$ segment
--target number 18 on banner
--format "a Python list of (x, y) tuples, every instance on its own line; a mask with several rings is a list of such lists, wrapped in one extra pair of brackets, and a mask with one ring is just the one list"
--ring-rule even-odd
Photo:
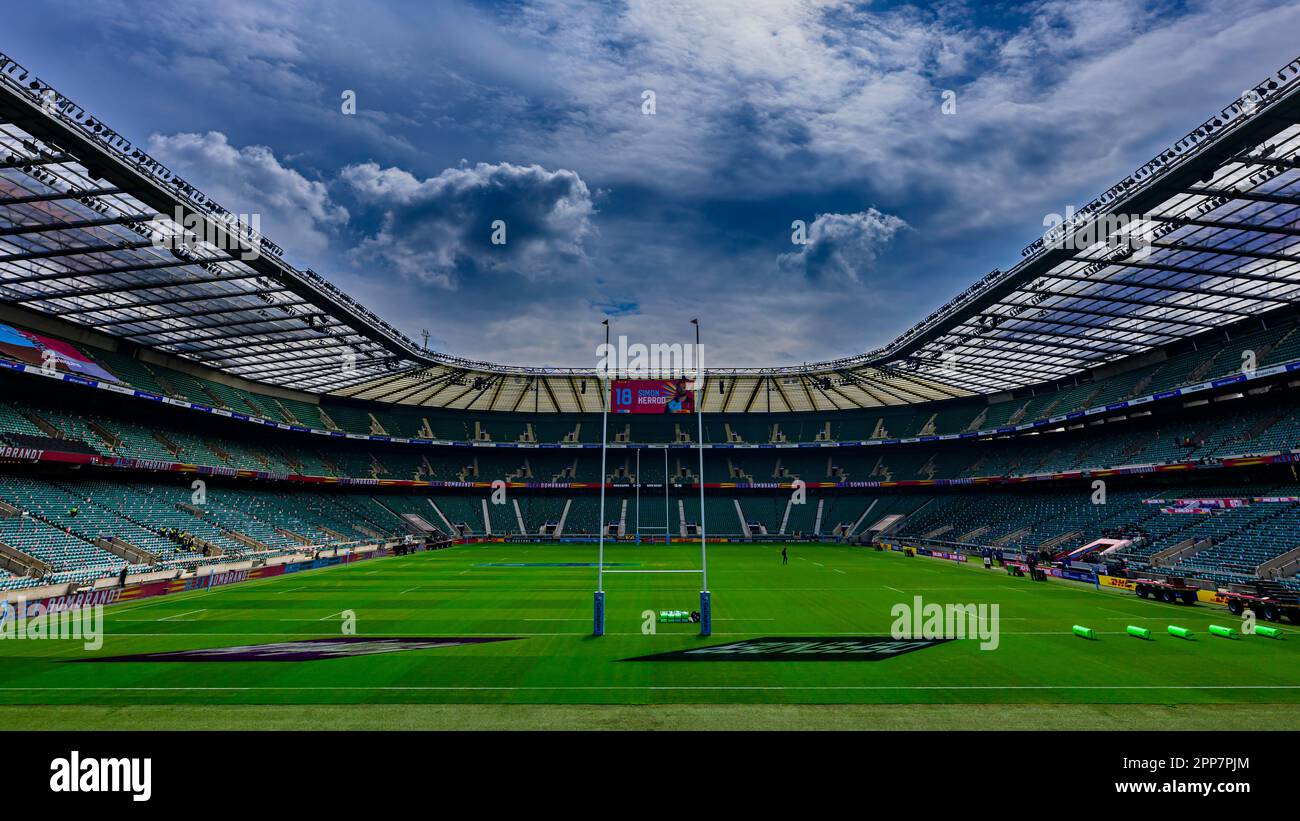
[(682, 379), (664, 380), (619, 380), (612, 383), (612, 396), (610, 410), (614, 413), (647, 414), (690, 414), (695, 412), (695, 399), (692, 382)]

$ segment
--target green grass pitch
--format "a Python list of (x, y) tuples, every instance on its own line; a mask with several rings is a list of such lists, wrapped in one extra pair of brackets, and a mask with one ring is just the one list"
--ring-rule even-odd
[[(643, 610), (698, 609), (698, 575), (607, 574), (607, 636), (591, 637), (595, 567), (543, 566), (595, 562), (595, 545), (489, 544), (389, 558), (108, 607), (103, 649), (88, 653), (79, 641), (0, 641), (0, 726), (19, 729), (457, 727), (905, 728), (1296, 728), (1300, 687), (1300, 630), (1285, 626), (1286, 640), (1249, 636), (1230, 641), (1209, 636), (1209, 623), (1240, 626), (1223, 608), (1159, 604), (1124, 593), (1064, 582), (1035, 582), (970, 565), (844, 546), (790, 545), (790, 565), (782, 566), (777, 545), (718, 545), (709, 547), (709, 583), (714, 599), (714, 636), (704, 640), (694, 624), (658, 624), (653, 636), (642, 633)], [(999, 649), (985, 652), (976, 641), (954, 641), (876, 662), (630, 662), (627, 658), (764, 636), (889, 636), (892, 607), (916, 595), (928, 602), (999, 604), (1001, 636)], [(357, 636), (505, 636), (518, 640), (299, 662), (96, 662), (111, 656), (340, 636), (342, 610), (355, 612)], [(606, 561), (644, 570), (699, 567), (697, 545), (606, 547)], [(1154, 642), (1124, 635), (1128, 623), (1151, 628)], [(1196, 630), (1194, 642), (1166, 635), (1169, 623)], [(1095, 628), (1096, 642), (1072, 636), (1073, 623)]]

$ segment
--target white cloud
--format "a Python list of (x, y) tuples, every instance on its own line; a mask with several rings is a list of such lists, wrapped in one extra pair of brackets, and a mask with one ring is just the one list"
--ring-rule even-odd
[(783, 272), (798, 274), (816, 284), (842, 284), (846, 282), (863, 282), (865, 274), (871, 271), (880, 250), (899, 231), (907, 227), (906, 223), (897, 217), (870, 208), (868, 211), (849, 214), (819, 214), (807, 228), (806, 242), (797, 251), (780, 255), (778, 263)]
[(224, 207), (237, 213), (259, 215), (263, 232), (293, 256), (319, 257), (327, 250), (331, 232), (345, 224), (350, 216), (345, 208), (333, 203), (323, 182), (309, 180), (297, 171), (283, 165), (267, 146), (250, 146), (235, 148), (221, 132), (151, 135), (147, 151)]

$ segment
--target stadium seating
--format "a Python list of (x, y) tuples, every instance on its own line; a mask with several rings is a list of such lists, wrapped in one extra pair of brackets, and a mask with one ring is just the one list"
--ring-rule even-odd
[[(787, 482), (797, 478), (810, 482), (906, 481), (1030, 475), (1179, 462), (1209, 462), (1229, 456), (1254, 456), (1285, 451), (1300, 445), (1300, 412), (1289, 400), (1281, 403), (1214, 401), (1185, 414), (1134, 417), (1120, 423), (1065, 426), (1016, 439), (1013, 447), (1004, 439), (834, 449), (712, 450), (705, 452), (707, 482)], [(17, 446), (277, 474), (388, 480), (556, 482), (599, 482), (599, 451), (562, 449), (445, 449), (426, 446), (340, 440), (235, 425), (217, 435), (173, 420), (149, 423), (122, 415), (72, 410), (44, 400), (0, 402), (0, 439)], [(620, 485), (634, 482), (639, 465), (642, 483), (693, 481), (698, 471), (698, 452), (670, 449), (665, 478), (662, 449), (610, 451), (607, 458), (606, 480)]]
[[(1165, 360), (1100, 379), (1037, 389), (1031, 394), (1010, 398), (1000, 397), (992, 404), (980, 397), (935, 403), (831, 414), (788, 413), (762, 418), (743, 413), (711, 414), (705, 417), (704, 441), (713, 443), (740, 442), (745, 443), (847, 441), (958, 433), (1025, 422), (1087, 409), (1238, 373), (1246, 363), (1243, 354), (1252, 354), (1256, 369), (1300, 359), (1300, 334), (1294, 321), (1235, 333), (1228, 339), (1172, 354)], [(561, 442), (576, 433), (578, 442), (599, 442), (600, 428), (592, 419), (572, 414), (497, 414), (487, 417), (460, 410), (406, 407), (382, 404), (274, 396), (249, 387), (236, 387), (225, 378), (200, 376), (200, 371), (147, 363), (129, 355), (79, 343), (76, 347), (127, 385), (204, 405), (320, 429), (337, 429), (360, 434), (385, 433), (393, 436), (460, 440)], [(611, 440), (626, 432), (629, 442), (658, 443), (676, 441), (679, 430), (695, 441), (695, 426), (655, 416), (620, 418), (611, 424)]]
[[(187, 566), (206, 559), (167, 533), (185, 533), (229, 557), (301, 550), (411, 532), (401, 513), (414, 514), (434, 528), (465, 525), (469, 535), (504, 535), (526, 534), (533, 537), (564, 519), (564, 536), (591, 535), (599, 530), (598, 498), (593, 494), (510, 494), (505, 505), (485, 504), (489, 492), (431, 495), (354, 490), (273, 489), (223, 485), (210, 487), (197, 505), (190, 484), (72, 477), (52, 478), (0, 472), (0, 500), (30, 515), (0, 519), (0, 542), (50, 565), (52, 581), (85, 581), (119, 572), (125, 560), (94, 544), (108, 536), (153, 554), (159, 567)], [(1157, 489), (1127, 488), (1111, 490), (1101, 505), (1095, 502), (1088, 484), (1071, 489), (1024, 487), (851, 493), (809, 491), (805, 505), (790, 504), (789, 494), (710, 493), (705, 500), (708, 532), (716, 536), (769, 535), (832, 537), (865, 533), (892, 514), (903, 517), (893, 536), (946, 544), (989, 545), (1012, 551), (1048, 549), (1059, 554), (1102, 537), (1131, 538), (1135, 543), (1120, 554), (1135, 568), (1144, 569), (1158, 551), (1194, 542), (1206, 546), (1165, 571), (1222, 583), (1249, 580), (1260, 565), (1300, 545), (1300, 503), (1289, 501), (1300, 489), (1291, 484), (1179, 485)], [(699, 498), (693, 491), (669, 493), (669, 525), (673, 536), (700, 522)], [(648, 536), (662, 534), (662, 496), (642, 493), (640, 518)], [(628, 532), (636, 532), (635, 497), (610, 494), (604, 520), (618, 524), (626, 499)], [(1241, 506), (1178, 514), (1176, 499), (1241, 499)], [(34, 585), (35, 581), (8, 573), (0, 577), (0, 588)]]
[[(380, 501), (366, 495), (213, 487), (197, 502), (189, 484), (94, 479), (37, 477), (0, 472), (0, 501), (26, 514), (0, 519), (0, 542), (48, 565), (52, 572), (39, 580), (6, 573), (0, 576), (0, 589), (12, 589), (47, 582), (86, 582), (100, 576), (116, 575), (128, 562), (95, 543), (111, 537), (153, 555), (155, 562), (129, 564), (132, 572), (158, 567), (183, 567), (213, 560), (200, 552), (202, 544), (210, 545), (229, 559), (256, 552), (268, 555), (395, 536), (410, 532), (400, 517)], [(168, 533), (183, 533), (196, 539), (188, 545)]]
[[(1122, 556), (1139, 569), (1171, 545), (1199, 545), (1169, 570), (1216, 582), (1250, 579), (1267, 561), (1294, 549), (1300, 504), (1257, 503), (1203, 513), (1168, 513), (1158, 500), (1296, 495), (1281, 479), (1215, 480), (1114, 489), (1103, 506), (1088, 502), (1088, 488), (1031, 487), (888, 489), (891, 485), (1054, 474), (1179, 463), (1210, 467), (1227, 457), (1278, 454), (1300, 447), (1300, 404), (1282, 385), (1270, 389), (1122, 410), (1037, 428), (1034, 434), (947, 442), (887, 443), (864, 447), (707, 450), (703, 477), (709, 483), (842, 483), (835, 491), (810, 490), (805, 505), (790, 504), (789, 491), (711, 490), (703, 506), (689, 485), (699, 476), (698, 451), (656, 449), (608, 451), (604, 480), (617, 486), (669, 484), (668, 526), (674, 537), (706, 516), (708, 532), (721, 537), (761, 534), (828, 538), (868, 530), (891, 515), (903, 516), (893, 533), (907, 538), (997, 546), (1010, 550), (1070, 550), (1105, 534), (1134, 538)], [(505, 505), (484, 504), (486, 489), (384, 492), (371, 488), (323, 490), (298, 485), (220, 485), (197, 505), (186, 482), (150, 481), (135, 474), (51, 475), (1, 468), (0, 499), (30, 515), (0, 520), (0, 541), (49, 565), (53, 579), (82, 581), (118, 572), (125, 560), (95, 544), (106, 535), (153, 555), (161, 566), (185, 566), (206, 560), (197, 544), (231, 557), (305, 549), (410, 532), (404, 513), (439, 529), (460, 526), (470, 535), (533, 536), (564, 524), (563, 536), (592, 535), (602, 527), (597, 498), (588, 490), (512, 490)], [(80, 404), (52, 391), (10, 391), (0, 403), (0, 440), (6, 445), (139, 462), (141, 468), (176, 462), (227, 474), (238, 471), (370, 481), (597, 483), (601, 478), (599, 450), (468, 448), (350, 440), (222, 421), (181, 409), (159, 412), (139, 398)], [(834, 414), (705, 415), (703, 441), (736, 444), (813, 443), (892, 439), (985, 430), (1112, 403), (1237, 372), (1248, 352), (1259, 367), (1300, 359), (1300, 334), (1293, 323), (1251, 331), (1093, 382), (1086, 379), (989, 402), (980, 398)], [(302, 426), (367, 434), (503, 443), (599, 443), (601, 427), (590, 417), (569, 414), (477, 413), (266, 393), (185, 366), (167, 367), (83, 345), (81, 349), (125, 384), (213, 407)], [(634, 415), (611, 420), (609, 439), (632, 443), (695, 442), (697, 420)], [(636, 530), (636, 496), (626, 488), (608, 498), (604, 523), (618, 524), (627, 501), (627, 527)], [(662, 495), (642, 488), (640, 518), (645, 527), (663, 528)], [(0, 587), (28, 586), (33, 580), (5, 572)], [(846, 487), (857, 482), (883, 482), (886, 488)]]

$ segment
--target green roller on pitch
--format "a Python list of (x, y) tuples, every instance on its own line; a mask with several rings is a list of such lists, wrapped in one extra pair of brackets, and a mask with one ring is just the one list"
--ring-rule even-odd
[(690, 611), (668, 610), (670, 611), (659, 611), (659, 616), (658, 621), (661, 623), (691, 623)]
[(1071, 630), (1075, 635), (1083, 638), (1092, 640), (1095, 639), (1094, 631), (1090, 628), (1078, 625), (1074, 625)]
[(1151, 636), (1151, 632), (1149, 629), (1132, 625), (1128, 625), (1126, 628), (1126, 632), (1131, 636), (1143, 639), (1150, 640)]
[(1194, 635), (1192, 631), (1187, 628), (1173, 625), (1168, 625), (1168, 632), (1174, 636), (1185, 639), (1192, 639)]
[(1232, 639), (1236, 632), (1231, 628), (1218, 625), (1210, 625), (1208, 629), (1211, 634), (1225, 638)]
[(1280, 629), (1264, 625), (1257, 625), (1254, 633), (1268, 637), (1281, 639), (1284, 634)]

